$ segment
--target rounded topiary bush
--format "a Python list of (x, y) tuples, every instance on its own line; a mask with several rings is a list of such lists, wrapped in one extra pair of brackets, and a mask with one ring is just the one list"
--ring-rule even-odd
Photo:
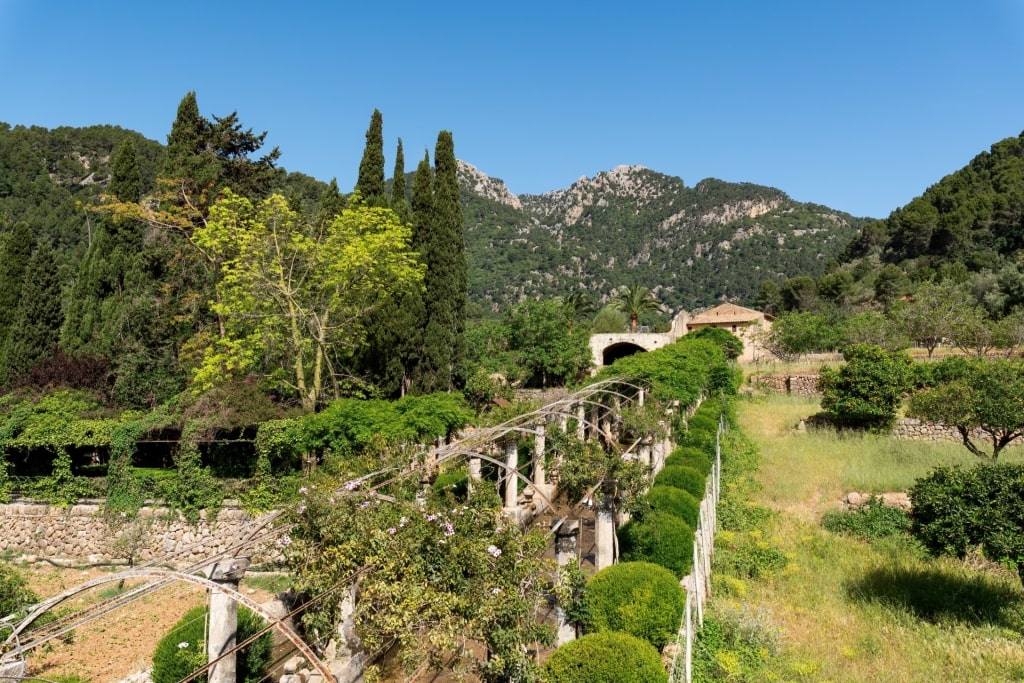
[(629, 634), (616, 632), (603, 632), (586, 635), (557, 648), (544, 665), (545, 680), (550, 683), (667, 683), (668, 675), (662, 663), (659, 652), (650, 644)]
[(588, 622), (583, 627), (589, 632), (618, 631), (628, 633), (649, 642), (659, 650), (674, 639), (685, 607), (685, 592), (672, 572), (665, 568), (648, 562), (624, 562), (601, 570), (586, 584), (586, 593), (590, 609)]
[(693, 556), (694, 530), (680, 518), (665, 512), (654, 511), (640, 519), (631, 520), (620, 529), (618, 535), (622, 561), (647, 561), (669, 569), (676, 577), (681, 578), (690, 572)]
[[(205, 637), (208, 607), (204, 605), (189, 610), (159, 642), (154, 652), (151, 678), (154, 683), (175, 683), (191, 674), (207, 662)], [(257, 683), (264, 678), (271, 654), (273, 644), (271, 632), (267, 632), (238, 653), (236, 663), (236, 680), (242, 683)], [(242, 642), (265, 627), (265, 623), (261, 617), (244, 606), (238, 608), (238, 625), (236, 642)], [(207, 676), (203, 674), (193, 680), (203, 683), (207, 682)]]
[(712, 458), (710, 454), (703, 450), (689, 446), (680, 446), (672, 451), (672, 452), (665, 461), (665, 466), (687, 466), (702, 472), (706, 475), (711, 472), (712, 464)]
[(645, 500), (652, 510), (669, 513), (681, 519), (694, 529), (696, 526), (700, 511), (700, 501), (689, 492), (672, 486), (656, 485), (651, 488), (645, 496)]
[(662, 485), (675, 487), (687, 491), (699, 499), (704, 498), (707, 476), (694, 468), (676, 465), (663, 467), (654, 480), (654, 485)]

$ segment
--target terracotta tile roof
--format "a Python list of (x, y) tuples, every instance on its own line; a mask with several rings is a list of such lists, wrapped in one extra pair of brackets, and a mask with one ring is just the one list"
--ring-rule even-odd
[(697, 325), (744, 323), (759, 319), (763, 314), (758, 311), (733, 304), (725, 303), (696, 315), (687, 322), (688, 328)]

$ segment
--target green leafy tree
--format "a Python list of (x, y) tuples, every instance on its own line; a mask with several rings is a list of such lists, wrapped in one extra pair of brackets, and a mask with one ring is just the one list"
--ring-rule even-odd
[(971, 353), (977, 357), (983, 357), (997, 345), (997, 335), (995, 325), (982, 306), (971, 306), (958, 311), (950, 327), (950, 334), (954, 344), (966, 353)]
[(370, 125), (365, 134), (366, 140), (355, 189), (363, 199), (367, 206), (375, 207), (388, 205), (385, 183), (385, 162), (383, 150), (382, 115), (380, 111), (375, 109), (371, 117)]
[(364, 339), (359, 320), (380, 303), (383, 294), (420, 281), (421, 270), (409, 248), (410, 232), (391, 210), (352, 204), (328, 226), (311, 226), (288, 207), (285, 198), (275, 194), (256, 205), (227, 191), (223, 200), (214, 206), (209, 223), (195, 233), (196, 242), (216, 256), (220, 264), (219, 299), (213, 306), (227, 321), (227, 335), (204, 353), (203, 362), (193, 378), (198, 387), (208, 387), (230, 376), (253, 370), (260, 356), (276, 356), (291, 372), (290, 386), (298, 393), (304, 407), (310, 411), (320, 404), (335, 378), (333, 359), (340, 353), (353, 351)]
[(905, 332), (905, 328), (898, 316), (890, 317), (875, 311), (864, 311), (852, 315), (843, 322), (842, 328), (845, 341), (850, 344), (870, 344), (892, 351), (903, 350), (911, 346), (911, 340)]
[(688, 335), (695, 339), (706, 339), (720, 346), (725, 356), (731, 360), (735, 360), (742, 354), (744, 346), (742, 341), (735, 335), (724, 329), (715, 327), (701, 327)]
[(967, 293), (953, 283), (936, 284), (928, 282), (921, 285), (908, 303), (897, 306), (892, 312), (892, 319), (900, 325), (915, 344), (927, 350), (930, 359), (936, 347), (952, 334), (952, 327)]
[(902, 352), (890, 352), (876, 346), (866, 345), (853, 345), (846, 348), (843, 353), (846, 363), (837, 370), (827, 367), (822, 369), (819, 380), (819, 387), (822, 392), (822, 408), (847, 424), (872, 428), (885, 428), (895, 419), (896, 412), (909, 385), (912, 360)]
[(638, 328), (638, 321), (640, 316), (649, 312), (661, 312), (663, 308), (654, 295), (649, 289), (636, 283), (626, 286), (612, 298), (611, 304), (629, 318), (630, 330), (636, 332)]
[(527, 385), (545, 387), (576, 381), (589, 369), (591, 362), (591, 353), (589, 345), (589, 333), (586, 327), (574, 323), (569, 309), (557, 300), (526, 301), (508, 311), (505, 321), (505, 328), (508, 334), (508, 349), (512, 352), (516, 364), (523, 366), (527, 371)]
[[(935, 371), (945, 379), (935, 386), (912, 395), (907, 415), (955, 427), (960, 435), (964, 446), (976, 456), (996, 460), (1004, 447), (1024, 435), (1024, 365), (1020, 361), (976, 359), (968, 363), (953, 364), (944, 361), (942, 365), (948, 367), (948, 372)], [(980, 435), (990, 442), (991, 452), (985, 452), (976, 442)]]
[(969, 469), (942, 467), (917, 480), (909, 493), (912, 502), (911, 531), (932, 554), (963, 558), (979, 547), (987, 558), (1013, 569), (1024, 584), (1024, 466), (1017, 464), (978, 465)]
[(591, 328), (592, 334), (613, 333), (620, 333), (625, 331), (628, 323), (626, 315), (612, 305), (606, 305), (600, 309), (594, 318)]

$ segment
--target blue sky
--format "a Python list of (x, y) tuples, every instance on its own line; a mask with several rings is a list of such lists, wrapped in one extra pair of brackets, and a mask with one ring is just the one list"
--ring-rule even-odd
[(0, 0), (0, 122), (49, 127), (113, 123), (164, 143), (181, 97), (194, 89), (204, 116), (238, 112), (244, 125), (269, 132), (267, 142), (282, 148), (282, 165), (352, 189), (372, 109), (382, 111), (389, 176), (397, 137), (403, 138), (408, 171), (433, 144), (440, 129), (452, 130), (458, 157), (505, 181), (514, 193), (543, 193), (622, 164), (636, 164), (681, 177), (691, 186), (706, 177), (776, 186), (797, 200), (815, 202), (862, 216), (883, 217), (1002, 138), (1019, 135), (1024, 127), (1024, 0), (934, 0), (650, 2), (372, 2), (90, 2)]

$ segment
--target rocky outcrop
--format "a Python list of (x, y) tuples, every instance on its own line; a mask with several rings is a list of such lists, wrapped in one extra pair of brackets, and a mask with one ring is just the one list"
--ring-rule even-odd
[(457, 164), (457, 177), (461, 186), (469, 188), (474, 193), (480, 196), (518, 209), (522, 208), (521, 201), (516, 195), (512, 194), (502, 180), (489, 177), (470, 164), (459, 160)]

